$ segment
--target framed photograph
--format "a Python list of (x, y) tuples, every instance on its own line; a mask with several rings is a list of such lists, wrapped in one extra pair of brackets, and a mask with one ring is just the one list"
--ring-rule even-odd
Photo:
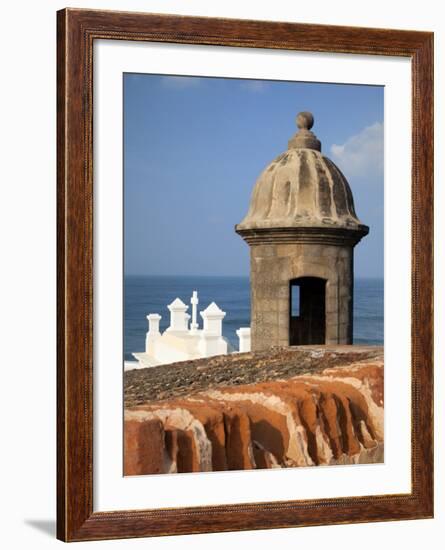
[(58, 11), (58, 538), (65, 541), (90, 540), (423, 518), (433, 517), (433, 301), (433, 33), (423, 32), (69, 9)]

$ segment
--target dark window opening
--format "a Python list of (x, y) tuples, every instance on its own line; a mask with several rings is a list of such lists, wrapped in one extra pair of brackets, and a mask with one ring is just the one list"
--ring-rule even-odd
[(325, 344), (326, 326), (325, 304), (326, 292), (326, 280), (315, 277), (301, 277), (290, 281), (289, 328), (289, 345)]

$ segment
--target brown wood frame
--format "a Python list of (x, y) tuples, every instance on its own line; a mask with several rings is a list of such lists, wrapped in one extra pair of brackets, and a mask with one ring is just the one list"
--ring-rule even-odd
[[(57, 537), (66, 541), (119, 538), (331, 524), (426, 518), (433, 517), (433, 300), (433, 33), (426, 32), (191, 17), (151, 14), (64, 9), (57, 14), (58, 124), (58, 223), (58, 408), (57, 430), (58, 434)], [(97, 39), (167, 42), (322, 52), (336, 52), (410, 57), (412, 64), (412, 448), (412, 493), (402, 494), (182, 508), (132, 511), (93, 512), (93, 475), (92, 464), (93, 442), (93, 247), (92, 90), (93, 42)]]

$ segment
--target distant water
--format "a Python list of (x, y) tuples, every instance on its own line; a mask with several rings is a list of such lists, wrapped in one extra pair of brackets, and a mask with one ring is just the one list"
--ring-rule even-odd
[[(126, 276), (124, 283), (124, 344), (125, 360), (133, 360), (132, 352), (144, 351), (146, 330), (148, 326), (146, 316), (150, 313), (158, 313), (163, 317), (160, 324), (161, 332), (169, 326), (169, 312), (166, 306), (178, 296), (185, 304), (190, 304), (190, 298), (193, 290), (197, 290), (199, 297), (198, 312), (204, 309), (213, 301), (227, 314), (223, 322), (223, 334), (237, 350), (238, 348), (238, 338), (235, 331), (240, 327), (250, 326), (250, 292), (249, 279), (245, 277), (170, 276)], [(383, 344), (383, 279), (356, 279), (354, 291), (354, 344)], [(198, 322), (202, 327), (202, 319), (198, 313)], [(187, 313), (191, 314), (191, 305)]]

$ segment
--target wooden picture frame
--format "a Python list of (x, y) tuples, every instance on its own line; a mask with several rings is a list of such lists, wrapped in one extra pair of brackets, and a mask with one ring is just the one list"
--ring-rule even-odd
[[(316, 25), (70, 9), (65, 9), (57, 13), (58, 47), (57, 61), (58, 157), (58, 302), (57, 537), (63, 541), (89, 540), (291, 527), (300, 526), (427, 518), (433, 517), (433, 238), (433, 33), (425, 32)], [(99, 40), (147, 41), (306, 51), (407, 57), (411, 60), (412, 72), (412, 372), (412, 428), (411, 493), (400, 494), (179, 508), (108, 512), (93, 512), (93, 188), (92, 135), (93, 105), (92, 89), (93, 69), (93, 42)]]

